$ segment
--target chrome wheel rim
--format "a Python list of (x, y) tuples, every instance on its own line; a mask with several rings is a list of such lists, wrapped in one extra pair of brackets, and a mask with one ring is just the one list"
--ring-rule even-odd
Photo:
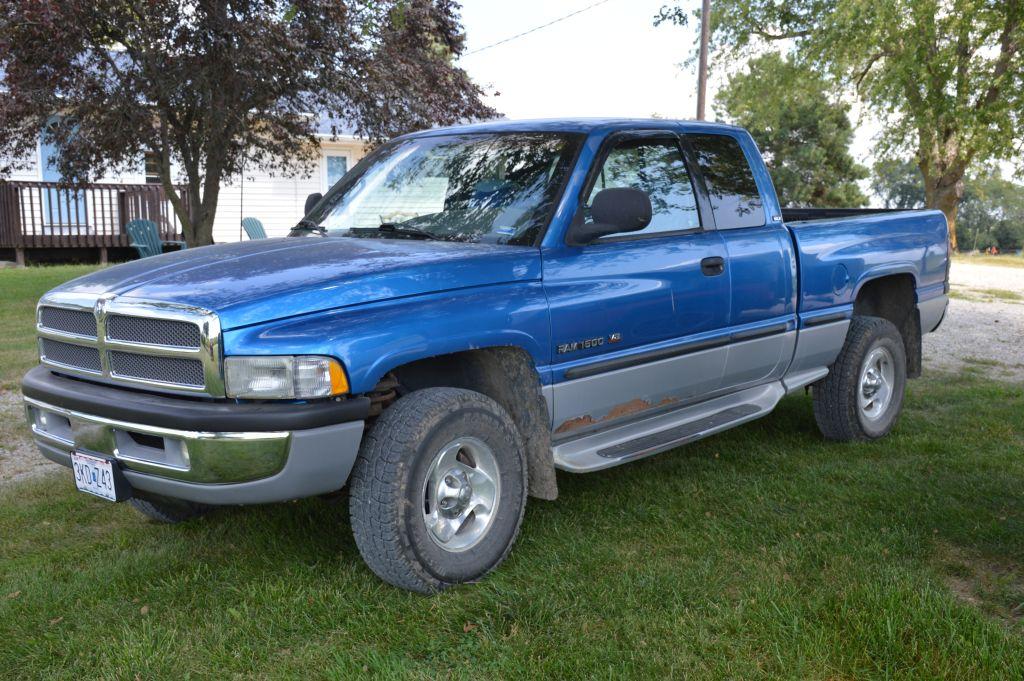
[(875, 421), (881, 418), (886, 412), (893, 398), (895, 382), (895, 366), (893, 357), (889, 350), (883, 347), (875, 347), (868, 354), (862, 366), (858, 388), (858, 406), (863, 416), (870, 421)]
[(436, 454), (428, 469), (423, 488), (423, 518), (429, 537), (442, 549), (452, 552), (464, 551), (474, 546), (482, 540), (494, 520), (500, 496), (500, 475), (496, 458), (488, 445), (476, 438), (462, 437), (447, 444)]

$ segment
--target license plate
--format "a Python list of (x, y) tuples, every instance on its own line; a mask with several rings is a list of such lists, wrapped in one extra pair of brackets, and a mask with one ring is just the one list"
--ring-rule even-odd
[(72, 466), (76, 487), (81, 491), (112, 501), (119, 501), (117, 478), (112, 461), (94, 456), (73, 452), (71, 456)]

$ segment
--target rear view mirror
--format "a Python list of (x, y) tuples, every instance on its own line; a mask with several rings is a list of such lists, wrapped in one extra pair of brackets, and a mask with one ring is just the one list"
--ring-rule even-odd
[(591, 207), (592, 223), (579, 224), (572, 227), (569, 234), (569, 242), (573, 245), (585, 245), (603, 236), (617, 233), (641, 231), (651, 223), (653, 208), (647, 192), (633, 188), (609, 188), (600, 191), (594, 196)]
[(312, 210), (320, 201), (323, 197), (322, 193), (316, 192), (308, 195), (305, 201), (304, 208), (304, 215), (308, 215)]

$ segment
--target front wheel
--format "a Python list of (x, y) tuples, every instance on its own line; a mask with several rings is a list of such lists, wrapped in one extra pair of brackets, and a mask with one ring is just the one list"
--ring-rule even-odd
[(904, 345), (898, 329), (889, 321), (878, 317), (856, 316), (851, 322), (844, 346), (825, 379), (815, 384), (812, 389), (814, 415), (820, 431), (828, 439), (840, 441), (877, 439), (887, 434), (895, 424), (902, 409), (907, 373)]
[(432, 388), (409, 393), (384, 411), (364, 439), (350, 481), (350, 515), (355, 541), (366, 563), (380, 578), (396, 586), (424, 593), (433, 593), (454, 584), (477, 580), (503, 561), (518, 534), (526, 503), (527, 469), (521, 437), (507, 412), (492, 399), (473, 391), (451, 388)]

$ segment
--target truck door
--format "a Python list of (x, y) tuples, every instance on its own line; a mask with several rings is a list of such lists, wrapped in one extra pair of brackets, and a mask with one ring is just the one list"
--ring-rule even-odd
[(731, 300), (728, 324), (731, 332), (722, 387), (733, 391), (781, 378), (791, 360), (796, 336), (796, 264), (794, 247), (786, 226), (768, 216), (762, 196), (751, 169), (751, 156), (757, 152), (751, 143), (747, 155), (736, 137), (726, 134), (690, 134), (685, 137), (692, 149), (709, 197), (717, 231), (725, 246), (731, 287)]
[(729, 320), (730, 282), (724, 271), (725, 245), (716, 232), (701, 222), (708, 198), (697, 190), (689, 160), (683, 154), (679, 137), (668, 131), (616, 134), (606, 141), (581, 194), (576, 220), (587, 220), (592, 197), (604, 188), (631, 187), (647, 191), (653, 206), (653, 220), (643, 231), (608, 236), (582, 247), (564, 245), (544, 251), (544, 287), (549, 300), (552, 328), (553, 427), (557, 438), (580, 434), (647, 412), (666, 410), (718, 389), (724, 373), (727, 352), (723, 335)]

